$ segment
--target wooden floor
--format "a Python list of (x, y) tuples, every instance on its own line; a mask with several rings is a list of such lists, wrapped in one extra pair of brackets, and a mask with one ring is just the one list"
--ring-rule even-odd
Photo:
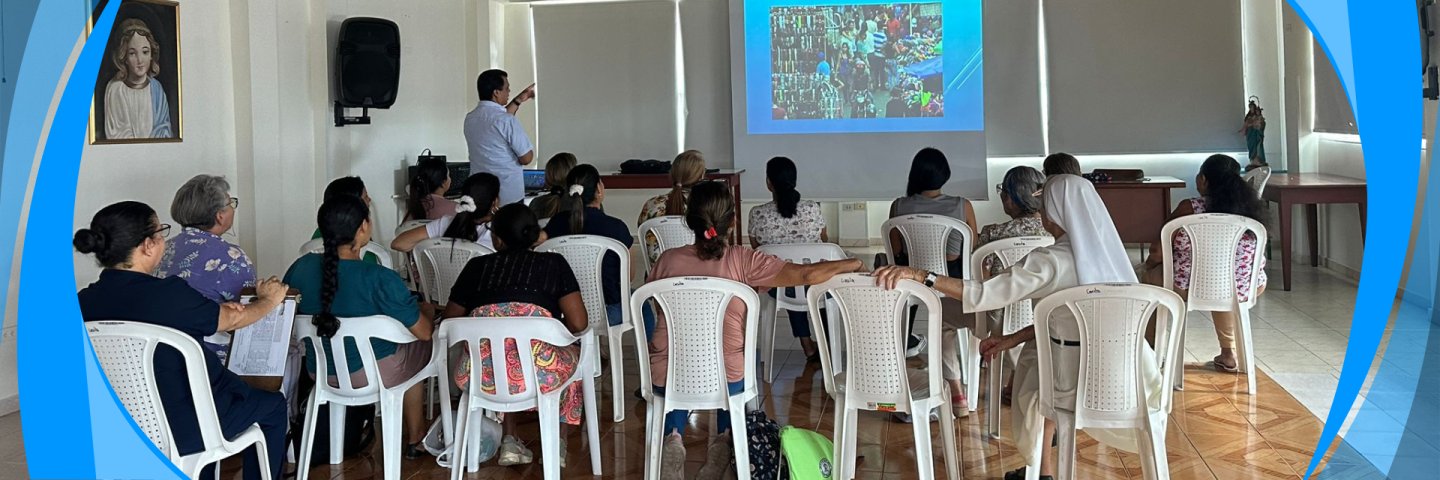
[[(1303, 474), (1322, 428), (1322, 422), (1264, 373), (1257, 373), (1258, 394), (1245, 395), (1243, 377), (1215, 372), (1195, 364), (1187, 366), (1186, 389), (1176, 392), (1167, 439), (1171, 479), (1294, 479)], [(828, 436), (832, 431), (832, 402), (824, 393), (818, 366), (806, 366), (798, 352), (777, 351), (776, 383), (764, 390), (764, 410), (779, 423), (817, 430)], [(863, 412), (859, 420), (858, 479), (906, 479), (915, 477), (916, 466), (911, 425), (892, 422), (887, 414)], [(624, 399), (630, 408), (625, 421), (618, 424), (609, 421), (609, 380), (597, 383), (600, 394), (602, 478), (642, 479), (644, 406), (628, 392)], [(982, 432), (983, 410), (957, 421), (965, 479), (998, 479), (1022, 463), (1011, 441), (989, 439)], [(1102, 446), (1081, 434), (1077, 459), (1079, 479), (1141, 479), (1139, 457)], [(311, 479), (376, 479), (381, 457), (376, 440), (373, 452), (352, 458), (339, 465), (318, 466), (311, 471)], [(522, 437), (536, 453), (536, 464), (501, 468), (490, 463), (466, 478), (479, 479), (542, 478), (536, 427), (532, 415), (522, 426)], [(689, 452), (688, 473), (692, 477), (702, 465), (712, 414), (693, 414), (686, 442)], [(591, 478), (586, 445), (578, 432), (567, 439), (570, 467), (562, 471), (563, 478)], [(402, 479), (446, 479), (449, 473), (428, 458), (403, 461)], [(944, 476), (943, 462), (937, 452), (934, 459), (937, 476)], [(1008, 408), (1003, 422), (1002, 437), (1008, 437)], [(236, 474), (238, 462), (228, 462), (226, 472)], [(630, 377), (626, 388), (633, 390), (639, 379)]]

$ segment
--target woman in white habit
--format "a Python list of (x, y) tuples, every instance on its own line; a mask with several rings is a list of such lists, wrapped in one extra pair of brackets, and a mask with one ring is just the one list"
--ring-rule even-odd
[[(996, 310), (1023, 299), (1038, 300), (1058, 291), (1081, 285), (1109, 283), (1133, 283), (1137, 281), (1133, 267), (1105, 206), (1090, 181), (1079, 176), (1065, 174), (1050, 177), (1044, 186), (1042, 218), (1045, 229), (1057, 239), (1055, 245), (1036, 249), (1008, 271), (983, 282), (957, 279), (907, 267), (885, 267), (874, 272), (880, 282), (889, 288), (902, 278), (932, 284), (933, 288), (948, 297), (960, 299), (966, 312)], [(1078, 328), (1069, 309), (1054, 310), (1051, 333), (1055, 338), (1035, 342), (1035, 328), (1027, 327), (1012, 334), (988, 338), (981, 343), (982, 355), (990, 357), (1025, 343), (1015, 371), (1012, 417), (1013, 438), (1027, 465), (1040, 465), (1041, 479), (1054, 475), (1053, 420), (1045, 419), (1040, 432), (1039, 379), (1036, 346), (1050, 347), (1058, 368), (1054, 376), (1056, 406), (1073, 406), (1078, 365)], [(1138, 452), (1138, 439), (1132, 430), (1085, 429), (1087, 434), (1108, 446), (1131, 452)], [(1156, 405), (1162, 391), (1161, 378), (1153, 355), (1142, 355), (1141, 369), (1146, 380), (1144, 387)], [(1006, 473), (1005, 479), (1024, 478), (1024, 468)], [(1044, 438), (1041, 459), (1034, 458), (1033, 447)]]

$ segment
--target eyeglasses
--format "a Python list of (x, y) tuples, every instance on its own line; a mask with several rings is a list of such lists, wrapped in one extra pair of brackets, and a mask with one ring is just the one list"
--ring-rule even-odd
[(999, 184), (994, 185), (996, 193), (1003, 193), (1004, 191), (1003, 187), (1003, 183)]
[(161, 224), (146, 235), (147, 237), (152, 236), (159, 234), (160, 238), (168, 238), (170, 234), (172, 226), (169, 224)]
[(238, 209), (240, 202), (237, 197), (230, 197), (227, 202), (227, 206)]

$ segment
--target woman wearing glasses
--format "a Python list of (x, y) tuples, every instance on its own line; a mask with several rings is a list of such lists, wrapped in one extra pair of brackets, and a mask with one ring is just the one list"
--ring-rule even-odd
[[(182, 228), (167, 244), (156, 273), (159, 278), (178, 277), (206, 298), (217, 303), (238, 301), (242, 289), (255, 286), (256, 276), (254, 265), (242, 249), (221, 237), (233, 227), (239, 200), (230, 195), (230, 186), (224, 177), (202, 174), (194, 177), (181, 186), (173, 199), (170, 211), (171, 216)], [(225, 346), (230, 343), (229, 332), (221, 331), (205, 339), (205, 344), (224, 358)]]
[[(142, 203), (129, 201), (110, 205), (96, 213), (88, 227), (75, 232), (72, 245), (81, 253), (93, 254), (103, 269), (97, 281), (78, 292), (79, 305), (85, 321), (117, 320), (152, 324), (176, 329), (199, 341), (202, 337), (247, 326), (262, 318), (282, 302), (288, 286), (273, 277), (256, 283), (257, 299), (245, 308), (234, 302), (218, 303), (196, 291), (180, 278), (157, 278), (152, 275), (165, 252), (170, 225), (160, 224), (153, 209)], [(266, 438), (270, 478), (279, 478), (284, 459), (287, 419), (285, 398), (278, 393), (253, 389), (225, 367), (213, 352), (203, 348), (204, 366), (188, 366), (204, 368), (224, 437), (232, 438), (257, 422)], [(203, 447), (183, 358), (174, 350), (167, 347), (158, 349), (153, 358), (154, 378), (179, 455), (199, 452)], [(244, 453), (244, 478), (249, 480), (262, 478), (253, 447)], [(208, 472), (202, 472), (200, 478), (208, 478)]]

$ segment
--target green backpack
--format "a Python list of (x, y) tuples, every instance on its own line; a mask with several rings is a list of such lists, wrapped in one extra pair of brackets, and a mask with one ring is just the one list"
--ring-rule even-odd
[(787, 425), (780, 430), (780, 440), (782, 455), (788, 468), (782, 468), (782, 477), (787, 473), (790, 480), (824, 480), (831, 479), (833, 474), (833, 443), (826, 437), (816, 432)]

